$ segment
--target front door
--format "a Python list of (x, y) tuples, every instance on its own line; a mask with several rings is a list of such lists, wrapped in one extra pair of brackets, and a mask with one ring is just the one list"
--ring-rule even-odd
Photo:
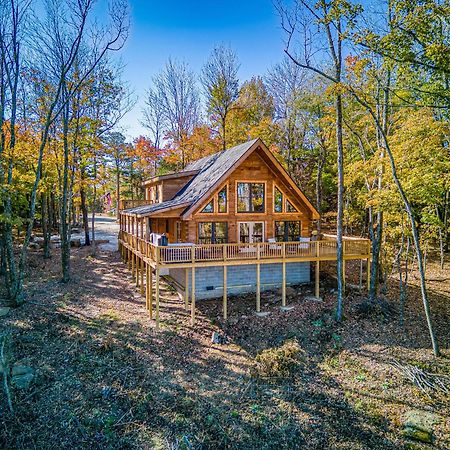
[(238, 233), (238, 243), (255, 243), (264, 241), (264, 222), (239, 222)]

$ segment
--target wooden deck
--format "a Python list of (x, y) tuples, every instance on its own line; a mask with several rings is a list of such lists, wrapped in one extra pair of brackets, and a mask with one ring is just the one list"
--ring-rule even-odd
[[(191, 304), (191, 323), (195, 322), (195, 268), (212, 266), (223, 267), (223, 284), (224, 288), (223, 299), (223, 314), (226, 319), (228, 315), (227, 306), (227, 266), (250, 264), (256, 265), (257, 272), (256, 297), (256, 312), (260, 312), (260, 284), (259, 277), (261, 264), (282, 263), (282, 307), (286, 307), (286, 265), (293, 262), (315, 262), (315, 296), (319, 299), (320, 279), (320, 261), (335, 261), (337, 257), (337, 242), (334, 236), (326, 235), (325, 240), (305, 242), (269, 242), (245, 244), (177, 244), (166, 246), (156, 246), (144, 238), (142, 228), (140, 236), (121, 230), (119, 234), (119, 249), (123, 259), (128, 265), (136, 280), (136, 286), (140, 286), (141, 292), (146, 298), (146, 305), (151, 318), (153, 317), (153, 297), (155, 297), (155, 316), (157, 328), (159, 324), (159, 289), (160, 269), (165, 268), (181, 268), (186, 270), (185, 289), (185, 308), (189, 308), (189, 299), (188, 288), (190, 282), (192, 287)], [(367, 260), (367, 284), (369, 284), (370, 264), (370, 240), (346, 237), (343, 241), (343, 254), (344, 262), (348, 260)], [(153, 271), (156, 277), (155, 292), (153, 292)], [(187, 274), (190, 268), (191, 277)]]

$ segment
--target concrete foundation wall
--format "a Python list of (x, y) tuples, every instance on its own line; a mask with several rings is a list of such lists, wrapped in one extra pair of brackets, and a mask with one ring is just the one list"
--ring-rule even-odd
[[(204, 299), (221, 297), (223, 294), (223, 267), (200, 267), (195, 269), (196, 289), (196, 299)], [(242, 265), (240, 266), (228, 266), (227, 281), (227, 289), (228, 295), (235, 295), (252, 292), (256, 292), (256, 265)], [(282, 282), (282, 264), (261, 264), (260, 270), (261, 291), (279, 288)], [(310, 262), (295, 262), (286, 264), (286, 285), (293, 285), (305, 283), (310, 283)], [(181, 286), (185, 286), (185, 269), (169, 269), (169, 275), (178, 282)], [(191, 295), (191, 270), (188, 268), (189, 276), (189, 292)]]

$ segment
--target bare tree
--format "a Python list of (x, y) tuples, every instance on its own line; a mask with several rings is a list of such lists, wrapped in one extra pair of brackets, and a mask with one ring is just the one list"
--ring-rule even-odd
[(227, 117), (231, 108), (237, 99), (239, 94), (239, 86), (238, 71), (240, 66), (236, 54), (231, 48), (221, 45), (214, 48), (202, 70), (201, 76), (201, 80), (204, 90), (206, 99), (207, 109), (213, 123), (217, 122), (219, 126), (218, 134), (220, 135), (222, 143), (222, 149), (225, 150), (227, 145), (226, 136)]
[(200, 103), (194, 73), (188, 68), (187, 64), (174, 61), (169, 59), (164, 68), (153, 80), (155, 92), (157, 96), (161, 101), (164, 108), (164, 118), (166, 126), (166, 130), (170, 138), (179, 149), (181, 158), (181, 165), (183, 169), (186, 164), (186, 140), (200, 120)]
[[(142, 111), (144, 118), (141, 124), (150, 131), (153, 144), (155, 148), (160, 149), (163, 141), (165, 131), (167, 127), (166, 119), (165, 104), (162, 98), (158, 95), (161, 93), (152, 88), (149, 88), (146, 95), (145, 106)], [(157, 159), (155, 160), (154, 174), (156, 174)]]
[(305, 83), (307, 80), (306, 70), (302, 69), (287, 57), (285, 57), (282, 62), (274, 66), (268, 73), (266, 80), (269, 92), (274, 100), (275, 119), (281, 130), (280, 137), (280, 144), (289, 170), (292, 170), (292, 160), (294, 155), (299, 151), (303, 144), (304, 136), (304, 123), (303, 110), (301, 102), (305, 92)]

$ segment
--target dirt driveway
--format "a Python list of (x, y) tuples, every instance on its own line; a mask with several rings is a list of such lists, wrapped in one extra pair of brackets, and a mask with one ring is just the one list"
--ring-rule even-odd
[[(111, 252), (114, 252), (118, 250), (118, 239), (119, 225), (117, 222), (115, 217), (104, 214), (95, 215), (95, 236), (97, 241), (102, 240), (109, 240), (109, 242), (101, 244), (98, 246), (103, 250)], [(89, 218), (89, 226), (92, 222), (92, 215)], [(91, 232), (91, 238), (92, 236), (92, 230)]]

